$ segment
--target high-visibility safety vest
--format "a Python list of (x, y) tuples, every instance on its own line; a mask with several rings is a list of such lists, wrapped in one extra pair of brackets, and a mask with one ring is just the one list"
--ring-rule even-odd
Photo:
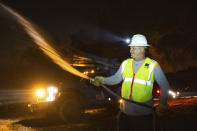
[(121, 91), (121, 96), (126, 99), (128, 99), (131, 97), (133, 101), (143, 103), (151, 100), (152, 98), (152, 94), (154, 79), (154, 70), (156, 66), (158, 63), (155, 61), (147, 57), (142, 64), (135, 74), (133, 72), (133, 59), (128, 59), (122, 62), (121, 67), (121, 71), (123, 79), (123, 81)]

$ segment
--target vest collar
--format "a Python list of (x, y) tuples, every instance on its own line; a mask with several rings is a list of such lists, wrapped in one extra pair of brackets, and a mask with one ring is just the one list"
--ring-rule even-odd
[(141, 68), (144, 64), (146, 60), (148, 57), (146, 57), (143, 61), (142, 59), (143, 62), (140, 66), (136, 72), (135, 74), (133, 70), (133, 66), (134, 58), (132, 61), (132, 67), (133, 75), (136, 74), (137, 74), (137, 73)]

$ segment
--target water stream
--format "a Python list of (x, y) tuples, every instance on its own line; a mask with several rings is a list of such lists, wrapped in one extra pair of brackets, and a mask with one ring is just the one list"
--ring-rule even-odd
[(22, 25), (24, 29), (27, 33), (39, 47), (44, 53), (45, 54), (49, 57), (50, 57), (52, 61), (58, 65), (64, 70), (69, 72), (77, 76), (87, 79), (89, 79), (90, 78), (86, 75), (80, 72), (74, 68), (60, 56), (60, 53), (59, 53), (53, 48), (49, 42), (45, 40), (43, 36), (38, 32), (33, 24), (32, 24), (27, 20), (15, 11), (8, 7), (0, 3), (0, 6), (6, 10), (9, 13)]

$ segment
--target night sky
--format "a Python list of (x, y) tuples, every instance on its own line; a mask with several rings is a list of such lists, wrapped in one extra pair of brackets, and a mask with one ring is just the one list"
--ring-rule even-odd
[[(197, 66), (197, 16), (194, 1), (176, 1), (171, 2), (163, 1), (145, 1), (147, 2), (128, 0), (74, 0), (70, 1), (60, 0), (56, 1), (46, 0), (1, 0), (1, 2), (16, 11), (39, 27), (41, 31), (47, 39), (51, 41), (55, 47), (59, 50), (67, 57), (69, 56), (67, 50), (71, 46), (79, 50), (108, 58), (116, 58), (121, 61), (129, 56), (129, 48), (121, 40), (134, 34), (139, 33), (146, 35), (149, 43), (152, 45), (149, 50), (151, 57), (158, 61), (165, 72), (173, 72), (185, 70), (189, 68), (193, 68)], [(1, 70), (6, 77), (3, 77), (4, 80), (9, 78), (10, 74), (17, 74), (22, 77), (27, 76), (22, 73), (29, 74), (29, 79), (32, 78), (32, 74), (27, 71), (31, 66), (33, 70), (42, 70), (45, 74), (48, 70), (40, 66), (41, 64), (45, 65), (47, 64), (56, 69), (52, 75), (62, 72), (46, 57), (38, 49), (22, 28), (10, 15), (0, 8), (0, 39), (1, 45), (0, 54), (2, 59)], [(35, 72), (34, 76), (38, 75)], [(35, 65), (32, 67), (32, 63)]]

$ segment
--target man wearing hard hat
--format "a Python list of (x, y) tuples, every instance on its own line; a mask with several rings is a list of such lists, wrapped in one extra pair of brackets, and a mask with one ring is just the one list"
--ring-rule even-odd
[[(92, 82), (96, 86), (100, 86), (101, 84), (114, 85), (119, 83), (122, 81), (121, 93), (121, 97), (131, 100), (135, 102), (142, 103), (153, 106), (152, 93), (154, 81), (160, 86), (161, 90), (161, 95), (159, 104), (156, 108), (157, 115), (163, 115), (167, 108), (167, 102), (168, 94), (170, 86), (161, 68), (158, 63), (154, 60), (145, 56), (145, 52), (147, 47), (149, 47), (145, 35), (137, 34), (133, 36), (129, 45), (130, 47), (131, 58), (124, 60), (118, 70), (113, 76), (107, 77), (100, 76), (96, 76)], [(126, 101), (120, 103), (119, 127), (119, 131), (139, 131), (144, 130), (148, 131), (153, 129), (152, 123), (153, 119), (153, 113), (152, 109)]]

